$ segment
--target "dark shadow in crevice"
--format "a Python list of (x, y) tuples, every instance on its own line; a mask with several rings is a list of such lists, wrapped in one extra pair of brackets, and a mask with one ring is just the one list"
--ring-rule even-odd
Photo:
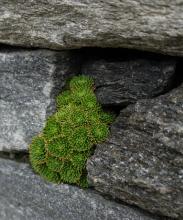
[(183, 58), (179, 58), (178, 57), (177, 62), (175, 73), (173, 80), (172, 78), (173, 82), (172, 87), (175, 88), (179, 87), (183, 82)]
[(171, 59), (177, 59), (177, 57), (169, 56), (171, 55), (166, 55), (150, 52), (137, 50), (133, 49), (119, 48), (99, 48), (95, 47), (91, 48), (84, 47), (86, 48), (81, 48), (80, 50), (83, 55), (83, 59), (84, 61), (92, 58), (93, 59), (104, 59), (108, 61), (126, 61), (136, 59), (147, 59), (152, 60), (150, 59), (156, 60)]
[(1, 151), (0, 154), (0, 158), (7, 159), (22, 163), (29, 163), (29, 153), (24, 151), (18, 152), (20, 151), (13, 151), (9, 152)]
[(170, 81), (171, 81), (171, 83), (167, 85), (167, 86), (162, 93), (160, 93), (150, 98), (151, 99), (158, 97), (162, 95), (164, 95), (170, 92), (174, 89), (178, 88), (183, 82), (183, 58), (176, 58), (176, 64), (175, 73)]
[(106, 112), (110, 113), (116, 117), (119, 116), (121, 110), (125, 109), (128, 105), (102, 105), (102, 110), (103, 108), (104, 112)]
[(10, 52), (14, 52), (29, 51), (33, 51), (43, 49), (45, 48), (31, 47), (26, 47), (15, 45), (17, 46), (13, 45), (3, 44), (0, 43), (0, 51), (3, 52), (9, 53)]

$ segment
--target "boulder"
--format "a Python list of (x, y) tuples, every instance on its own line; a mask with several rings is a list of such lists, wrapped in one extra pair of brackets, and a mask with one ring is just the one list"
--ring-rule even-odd
[(65, 85), (66, 79), (72, 75), (77, 73), (79, 67), (78, 63), (79, 61), (76, 53), (71, 51), (63, 52), (56, 52), (44, 50), (1, 50), (0, 53), (0, 151), (25, 151), (33, 136), (39, 133), (43, 127), (46, 119), (55, 108), (54, 102), (55, 96)]
[(98, 145), (94, 154), (88, 161), (87, 165), (88, 175), (88, 180), (93, 187), (104, 194), (109, 194), (113, 197), (119, 199), (128, 203), (136, 205), (151, 212), (179, 219), (183, 219), (183, 83), (182, 85), (166, 94), (150, 100), (140, 100), (135, 105), (131, 105), (122, 111), (112, 126), (111, 130), (111, 134), (108, 140), (104, 143)]
[(82, 73), (90, 76), (95, 79), (96, 93), (99, 101), (104, 105), (112, 106), (113, 105), (122, 107), (135, 102), (139, 99), (150, 98), (156, 96), (165, 92), (172, 87), (175, 71), (176, 64), (174, 60), (170, 59), (161, 58), (157, 59), (151, 57), (148, 59), (144, 58), (132, 57), (134, 56), (127, 57), (123, 54), (115, 59), (108, 54), (109, 56), (107, 59), (100, 56), (96, 58), (91, 56), (84, 63), (82, 67)]
[(97, 194), (92, 190), (84, 190), (74, 186), (65, 184), (57, 185), (45, 182), (38, 176), (34, 174), (27, 164), (20, 163), (3, 159), (0, 159), (0, 220), (26, 220), (24, 219), (32, 220), (62, 220), (60, 219), (69, 220), (102, 220), (106, 219), (111, 220), (159, 220), (159, 217), (151, 217), (150, 215), (131, 207), (108, 200)]
[(176, 0), (172, 1), (162, 0), (149, 1), (145, 0), (138, 1), (112, 0), (108, 1), (96, 0), (54, 0), (50, 1), (44, 0), (18, 0), (14, 1), (10, 0), (0, 0), (0, 43), (15, 45), (26, 47), (38, 47), (54, 49), (65, 49), (87, 47), (118, 47), (138, 49), (182, 56), (183, 54), (183, 9), (181, 0)]

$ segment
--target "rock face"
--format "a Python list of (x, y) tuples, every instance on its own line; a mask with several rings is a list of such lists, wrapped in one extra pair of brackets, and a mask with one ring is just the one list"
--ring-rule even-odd
[(138, 1), (138, 0), (131, 1), (117, 0), (104, 1), (100, 0), (54, 0), (50, 1), (44, 0), (29, 0), (25, 1), (21, 0), (14, 1), (8, 0), (1, 0), (0, 5), (0, 42), (5, 44), (26, 46), (31, 47), (39, 47), (55, 49), (65, 49), (87, 47), (117, 47), (134, 48), (142, 50), (155, 51), (175, 55), (183, 56), (183, 9), (181, 0), (176, 0), (172, 1), (162, 0), (149, 1), (145, 0)]
[[(0, 54), (0, 220), (32, 220), (36, 219), (93, 220), (151, 220), (168, 219), (166, 216), (182, 219), (183, 215), (183, 85), (167, 93), (173, 87), (179, 84), (181, 64), (178, 69), (174, 58), (146, 58), (136, 57), (131, 59), (124, 56), (111, 59), (102, 58), (98, 53), (95, 60), (90, 53), (91, 49), (87, 49), (88, 57), (84, 54), (85, 49), (58, 52), (38, 49), (32, 50), (17, 48), (10, 48), (0, 47)], [(27, 146), (31, 143), (32, 137), (38, 134), (44, 126), (46, 118), (55, 111), (55, 97), (64, 87), (68, 78), (79, 73), (83, 73), (91, 76), (95, 79), (96, 93), (100, 102), (106, 107), (116, 110), (120, 107), (130, 104), (127, 108), (122, 111), (112, 126), (110, 138), (104, 143), (98, 146), (95, 153), (88, 161), (87, 166), (89, 183), (100, 192), (109, 196), (105, 198), (90, 189), (83, 190), (71, 185), (57, 185), (46, 183), (39, 177), (33, 173), (28, 164), (19, 163), (22, 161), (28, 162)], [(38, 11), (43, 10), (39, 15), (43, 19), (47, 12), (50, 12), (51, 8), (46, 11), (47, 5), (42, 8), (37, 7), (45, 1), (33, 1), (29, 2), (29, 15), (37, 8), (36, 14), (29, 19), (31, 24), (37, 15)], [(132, 207), (112, 201), (111, 196), (127, 203), (135, 205), (154, 213), (153, 217), (137, 208)], [(44, 46), (45, 41), (38, 38), (25, 37), (27, 41), (34, 41), (34, 45)], [(22, 10), (27, 7), (28, 1), (21, 5), (19, 0), (13, 9)], [(55, 1), (53, 6), (56, 14), (60, 10), (59, 1)], [(4, 1), (0, 11), (6, 9), (11, 5)], [(13, 19), (19, 16), (18, 11), (12, 17), (12, 34), (14, 26)], [(51, 14), (46, 19), (45, 23), (54, 21)], [(72, 10), (81, 3), (73, 2)], [(17, 36), (18, 41), (27, 31), (25, 27), (25, 32)], [(9, 15), (10, 11), (3, 15), (9, 19)], [(27, 22), (19, 22), (18, 25), (25, 25)], [(30, 34), (35, 33), (36, 24)], [(156, 214), (165, 215), (161, 219)], [(14, 40), (10, 32), (9, 37)], [(15, 161), (8, 161), (9, 157)], [(46, 41), (49, 48), (50, 42)], [(64, 10), (65, 1), (62, 5)], [(48, 24), (48, 35), (50, 30)], [(40, 41), (40, 45), (35, 43)], [(108, 5), (109, 3), (100, 3)], [(26, 43), (22, 40), (22, 44)]]
[(173, 77), (175, 73), (175, 63), (173, 60), (153, 59), (141, 59), (137, 58), (125, 59), (125, 54), (121, 59), (118, 57), (119, 60), (101, 59), (100, 57), (93, 59), (92, 57), (87, 60), (83, 65), (82, 69), (82, 73), (90, 76), (95, 79), (96, 91), (97, 96), (99, 101), (104, 105), (115, 105), (124, 106), (128, 104), (136, 102), (138, 99), (151, 98), (160, 94), (164, 92), (169, 88), (170, 88), (173, 81)]
[(135, 105), (131, 105), (121, 112), (112, 127), (111, 131), (111, 135), (107, 142), (98, 146), (94, 154), (87, 164), (88, 176), (91, 185), (101, 192), (109, 194), (128, 203), (136, 205), (151, 212), (158, 213), (167, 216), (183, 219), (183, 85), (171, 92), (151, 100), (144, 100), (138, 101)]
[(7, 51), (0, 51), (0, 151), (26, 150), (29, 143), (30, 145), (31, 138), (36, 134), (40, 132), (45, 122), (45, 120), (54, 109), (54, 101), (55, 95), (64, 87), (66, 78), (77, 73), (79, 67), (75, 52), (53, 52), (45, 50), (19, 51), (5, 50)]
[(28, 165), (2, 159), (0, 159), (0, 220), (26, 220), (24, 219), (32, 220), (43, 220), (41, 219), (50, 220), (54, 219), (58, 220), (62, 219), (67, 220), (109, 220), (158, 220), (158, 217), (152, 217), (134, 208), (127, 207), (105, 199), (99, 195), (90, 190), (83, 190), (71, 185), (57, 185), (46, 183), (32, 172)]

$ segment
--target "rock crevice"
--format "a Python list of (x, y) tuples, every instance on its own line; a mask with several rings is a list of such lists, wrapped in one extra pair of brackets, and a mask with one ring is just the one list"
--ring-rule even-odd
[[(25, 189), (24, 194), (19, 197), (19, 188), (11, 187), (16, 192), (15, 199), (5, 192), (16, 182), (24, 188), (28, 186), (32, 195), (31, 200), (36, 199), (42, 201), (34, 192), (31, 182), (27, 183), (25, 179), (29, 178), (22, 169), (25, 165), (26, 172), (31, 172), (28, 167), (28, 151), (28, 147), (33, 136), (38, 134), (44, 126), (46, 118), (55, 111), (55, 96), (66, 87), (68, 79), (74, 75), (82, 74), (91, 76), (95, 81), (96, 87), (95, 91), (99, 101), (106, 110), (116, 112), (117, 118), (111, 128), (111, 135), (105, 143), (96, 146), (96, 150), (93, 155), (88, 161), (88, 178), (91, 187), (95, 188), (99, 194), (106, 195), (109, 200), (103, 200), (105, 208), (111, 198), (119, 202), (114, 205), (119, 208), (117, 212), (112, 208), (107, 211), (95, 210), (92, 214), (87, 212), (91, 219), (102, 219), (107, 216), (111, 219), (146, 219), (146, 215), (136, 213), (136, 209), (132, 208), (134, 214), (128, 213), (129, 207), (123, 209), (123, 203), (134, 205), (151, 212), (155, 213), (152, 219), (157, 219), (156, 214), (164, 215), (160, 219), (168, 219), (167, 216), (181, 219), (183, 215), (182, 199), (183, 195), (182, 183), (183, 157), (183, 133), (183, 115), (182, 66), (180, 58), (142, 54), (134, 54), (129, 50), (128, 55), (124, 49), (119, 56), (118, 50), (112, 49), (95, 49), (87, 48), (83, 50), (57, 51), (22, 49), (9, 47), (0, 49), (0, 160), (4, 164), (0, 168), (0, 186), (9, 181), (6, 189), (0, 188), (0, 217), (4, 218), (11, 214), (20, 220), (26, 215), (34, 219), (33, 211), (39, 216), (44, 216), (42, 204), (38, 204), (38, 211), (30, 207), (31, 203), (26, 203), (26, 208), (22, 205), (27, 194)], [(85, 196), (77, 198), (91, 207), (94, 203), (98, 205), (99, 197), (93, 203), (90, 197), (85, 200)], [(30, 181), (36, 184), (46, 184), (38, 177), (31, 173)], [(60, 203), (59, 197), (54, 197), (58, 207), (50, 209), (65, 218), (65, 215), (57, 210)], [(5, 163), (12, 170), (17, 170), (15, 175), (6, 175)], [(77, 215), (72, 207), (67, 214), (72, 220)], [(53, 197), (56, 185), (49, 185), (51, 192), (43, 191)], [(67, 187), (71, 190), (81, 190), (73, 186), (61, 185), (63, 192)], [(8, 203), (12, 208), (10, 214), (6, 207)], [(44, 204), (49, 208), (51, 200)], [(83, 211), (82, 207), (78, 207), (78, 212)], [(14, 200), (20, 200), (20, 206)], [(23, 182), (18, 182), (21, 175)], [(63, 195), (64, 200), (68, 195)], [(20, 217), (18, 213), (23, 213)]]

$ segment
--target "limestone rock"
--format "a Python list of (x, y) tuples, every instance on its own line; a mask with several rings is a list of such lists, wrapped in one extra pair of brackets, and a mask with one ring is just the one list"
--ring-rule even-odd
[(54, 110), (54, 99), (56, 94), (62, 89), (65, 84), (66, 78), (77, 73), (79, 65), (78, 66), (76, 55), (74, 52), (55, 52), (44, 50), (6, 50), (0, 51), (0, 151), (7, 151), (26, 150), (28, 144), (30, 144), (32, 137), (40, 132), (44, 126), (45, 120), (50, 113)]
[(111, 128), (111, 135), (105, 143), (97, 146), (95, 153), (89, 161), (87, 165), (89, 183), (100, 191), (131, 204), (134, 204), (144, 209), (167, 216), (183, 219), (183, 85), (164, 95), (151, 100), (144, 100), (138, 101), (135, 105), (131, 105), (122, 111)]
[(32, 172), (28, 165), (2, 159), (0, 159), (0, 219), (3, 220), (44, 220), (62, 220), (60, 219), (69, 220), (121, 220), (159, 220), (159, 217), (153, 217), (135, 208), (130, 207), (110, 201), (97, 194), (91, 190), (84, 190), (71, 185), (62, 184), (58, 185), (44, 182), (40, 177), (32, 173)]
[(27, 47), (39, 47), (55, 49), (65, 49), (87, 47), (113, 47), (134, 48), (142, 50), (152, 51), (174, 55), (183, 55), (183, 13), (182, 0), (156, 0), (152, 1), (148, 0), (135, 0), (131, 1), (121, 0), (108, 0), (104, 1), (100, 0), (54, 0), (50, 1), (44, 0), (18, 0), (14, 1), (10, 0), (0, 0), (0, 43), (15, 45), (19, 45)]
[(96, 93), (99, 101), (104, 105), (115, 105), (124, 106), (128, 104), (136, 102), (138, 99), (151, 98), (158, 95), (163, 93), (168, 90), (172, 86), (175, 69), (175, 61), (168, 59), (161, 59), (149, 58), (149, 59), (134, 57), (133, 56), (126, 58), (125, 55), (114, 60), (114, 58), (110, 58), (110, 53), (107, 59), (99, 55), (97, 58), (89, 57), (87, 61), (83, 64), (82, 69), (82, 73), (90, 76), (95, 79)]

